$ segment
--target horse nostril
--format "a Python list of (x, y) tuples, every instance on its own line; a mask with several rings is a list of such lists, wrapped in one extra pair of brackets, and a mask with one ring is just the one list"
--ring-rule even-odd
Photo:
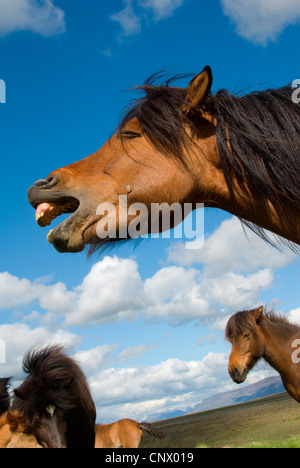
[(39, 180), (37, 181), (36, 181), (34, 185), (38, 187), (42, 187), (46, 185), (48, 185), (48, 181), (44, 180)]
[(58, 181), (58, 177), (56, 175), (52, 175), (46, 179), (38, 180), (34, 185), (41, 188), (50, 188), (54, 186)]
[(237, 368), (235, 367), (233, 367), (230, 372), (229, 372), (232, 379), (234, 380), (239, 376), (239, 372)]

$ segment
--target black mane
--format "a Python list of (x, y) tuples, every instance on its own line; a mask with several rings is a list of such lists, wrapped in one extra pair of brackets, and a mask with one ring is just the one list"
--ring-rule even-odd
[[(184, 124), (188, 124), (194, 133), (198, 134), (202, 118), (203, 109), (217, 119), (216, 135), (222, 168), (232, 201), (236, 203), (233, 184), (237, 183), (240, 194), (247, 194), (247, 201), (252, 196), (255, 201), (256, 209), (268, 217), (273, 207), (282, 221), (283, 225), (287, 224), (286, 215), (287, 205), (299, 207), (300, 199), (299, 165), (300, 161), (300, 105), (294, 104), (292, 100), (293, 89), (289, 86), (260, 92), (254, 92), (242, 97), (237, 97), (223, 90), (214, 95), (210, 94), (202, 108), (194, 108), (187, 116), (181, 111), (186, 98), (187, 90), (170, 86), (174, 78), (161, 85), (157, 85), (156, 76), (147, 80), (144, 85), (134, 88), (145, 93), (143, 97), (134, 101), (119, 125), (118, 131), (122, 130), (128, 121), (135, 117), (139, 120), (143, 133), (158, 150), (168, 156), (175, 157), (185, 164), (184, 149), (191, 149), (191, 138), (184, 129)], [(263, 229), (246, 221), (241, 220), (265, 240), (272, 243)], [(299, 248), (290, 242), (282, 240), (287, 245), (299, 253)]]
[(8, 411), (10, 407), (10, 396), (8, 391), (11, 378), (0, 378), (0, 415), (1, 415)]
[(63, 346), (55, 346), (45, 348), (41, 350), (33, 350), (28, 352), (23, 361), (23, 371), (29, 375), (22, 385), (17, 389), (17, 393), (22, 396), (22, 408), (15, 409), (23, 409), (27, 417), (32, 416), (32, 412), (44, 412), (48, 405), (53, 405), (66, 410), (74, 409), (79, 405), (83, 405), (88, 408), (93, 406), (88, 385), (85, 376), (76, 361), (63, 352)]
[(41, 350), (32, 350), (24, 357), (23, 366), (23, 371), (29, 375), (25, 380), (15, 391), (15, 397), (13, 403), (13, 409), (21, 411), (25, 418), (32, 422), (35, 417), (48, 417), (47, 408), (51, 405), (62, 411), (65, 415), (65, 419), (68, 427), (67, 431), (68, 447), (81, 447), (80, 443), (84, 444), (84, 439), (89, 436), (94, 437), (94, 428), (96, 416), (96, 412), (94, 404), (86, 378), (76, 361), (65, 353), (63, 346), (51, 346)]

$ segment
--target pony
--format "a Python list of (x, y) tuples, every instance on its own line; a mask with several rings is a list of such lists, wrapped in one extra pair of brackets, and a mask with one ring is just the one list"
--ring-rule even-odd
[(47, 346), (41, 350), (31, 350), (25, 355), (23, 363), (23, 371), (29, 375), (22, 384), (14, 390), (14, 398), (12, 408), (21, 412), (28, 422), (39, 444), (44, 448), (94, 448), (95, 442), (95, 427), (96, 411), (87, 381), (81, 369), (75, 360), (66, 354), (63, 346)]
[(32, 433), (31, 428), (25, 420), (21, 413), (17, 411), (8, 411), (0, 416), (0, 448), (41, 448)]
[(232, 344), (232, 349), (229, 361), (228, 371), (233, 381), (239, 384), (243, 383), (246, 379), (249, 372), (261, 358), (263, 359), (280, 374), (284, 386), (286, 390), (296, 401), (300, 403), (300, 348), (300, 327), (289, 322), (286, 317), (276, 315), (273, 311), (265, 311), (263, 307), (248, 311), (239, 312), (231, 317), (228, 322), (226, 327), (225, 336)]
[[(194, 210), (201, 202), (206, 207), (220, 208), (236, 216), (265, 240), (280, 248), (282, 242), (298, 253), (300, 249), (300, 184), (299, 173), (300, 151), (300, 107), (292, 98), (294, 90), (291, 86), (251, 93), (240, 97), (223, 90), (212, 93), (213, 76), (211, 67), (207, 66), (192, 79), (187, 88), (176, 87), (172, 78), (160, 85), (157, 76), (150, 77), (142, 86), (134, 88), (145, 94), (129, 106), (116, 131), (98, 151), (82, 160), (53, 171), (46, 179), (39, 180), (28, 189), (27, 199), (36, 211), (36, 221), (42, 227), (48, 226), (62, 213), (71, 215), (48, 233), (48, 240), (58, 252), (81, 252), (89, 245), (89, 254), (122, 241), (169, 229), (180, 223), (188, 213), (183, 208), (188, 204)], [(182, 208), (180, 218), (171, 215), (170, 223), (164, 223), (162, 210), (165, 205), (171, 210), (175, 203)], [(276, 234), (270, 237), (266, 231)], [(136, 226), (131, 235), (131, 226)]]
[(145, 422), (139, 423), (130, 419), (123, 419), (111, 424), (96, 425), (95, 432), (96, 437), (95, 448), (138, 448), (143, 438), (143, 431), (147, 431), (151, 436), (162, 439), (168, 436), (165, 433), (157, 429), (152, 425)]
[(3, 413), (7, 412), (10, 407), (10, 396), (8, 390), (11, 378), (1, 378), (0, 381), (0, 417)]

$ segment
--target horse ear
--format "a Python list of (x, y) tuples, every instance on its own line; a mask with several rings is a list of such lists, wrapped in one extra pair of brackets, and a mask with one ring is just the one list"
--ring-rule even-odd
[(254, 315), (256, 322), (258, 322), (263, 314), (264, 310), (264, 307), (262, 306), (260, 307), (259, 308), (254, 310)]
[(25, 397), (20, 390), (16, 389), (14, 389), (14, 392), (15, 396), (22, 400), (26, 399), (25, 398)]
[(203, 71), (194, 78), (190, 83), (187, 90), (186, 102), (184, 104), (182, 108), (182, 112), (187, 115), (191, 109), (204, 103), (209, 94), (210, 93), (213, 81), (212, 69), (208, 66), (206, 66)]

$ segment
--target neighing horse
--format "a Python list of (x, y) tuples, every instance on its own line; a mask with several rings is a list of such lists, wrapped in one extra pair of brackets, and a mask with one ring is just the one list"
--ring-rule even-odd
[(22, 415), (22, 414), (17, 411), (9, 411), (0, 416), (0, 448), (41, 448), (33, 435), (30, 427)]
[(8, 391), (9, 385), (11, 378), (1, 378), (0, 381), (0, 416), (7, 411), (10, 407), (10, 396)]
[[(188, 203), (194, 210), (199, 202), (208, 207), (219, 208), (235, 215), (265, 240), (277, 245), (282, 241), (298, 253), (300, 242), (300, 183), (299, 174), (300, 152), (300, 105), (294, 103), (292, 86), (251, 93), (240, 98), (222, 90), (213, 95), (211, 91), (213, 81), (212, 70), (208, 66), (189, 83), (188, 89), (171, 86), (172, 78), (162, 85), (158, 84), (155, 76), (136, 89), (146, 94), (133, 103), (113, 136), (95, 153), (80, 161), (54, 171), (44, 180), (37, 181), (28, 191), (28, 200), (36, 211), (36, 221), (44, 228), (62, 213), (72, 214), (48, 234), (48, 241), (60, 252), (79, 252), (91, 244), (90, 253), (113, 242), (165, 230), (160, 210), (151, 213), (154, 205), (166, 204), (169, 208), (176, 204), (183, 208)], [(131, 236), (130, 227), (134, 222), (140, 226), (140, 235), (137, 228)], [(277, 240), (269, 237), (265, 230), (271, 231), (282, 238)], [(171, 219), (168, 229), (181, 222)], [(141, 205), (147, 209), (141, 210)]]
[(227, 323), (226, 332), (226, 337), (232, 344), (232, 350), (229, 361), (229, 373), (234, 382), (240, 384), (245, 381), (249, 372), (260, 359), (263, 359), (280, 374), (284, 386), (287, 391), (299, 404), (300, 402), (300, 327), (292, 324), (284, 317), (275, 315), (274, 312), (264, 312), (264, 308), (261, 307), (254, 310), (239, 312), (231, 317)]
[(19, 410), (28, 421), (37, 440), (45, 448), (94, 448), (95, 440), (95, 426), (96, 412), (94, 404), (86, 378), (76, 361), (64, 353), (62, 346), (51, 346), (41, 350), (32, 350), (24, 357), (23, 368), (28, 375), (25, 381), (14, 391), (15, 395), (12, 408)]
[(123, 419), (111, 424), (96, 425), (95, 431), (96, 437), (95, 448), (138, 448), (142, 440), (144, 430), (148, 432), (151, 436), (162, 439), (167, 436), (165, 433), (157, 429), (151, 424), (145, 422), (139, 423), (130, 419)]

